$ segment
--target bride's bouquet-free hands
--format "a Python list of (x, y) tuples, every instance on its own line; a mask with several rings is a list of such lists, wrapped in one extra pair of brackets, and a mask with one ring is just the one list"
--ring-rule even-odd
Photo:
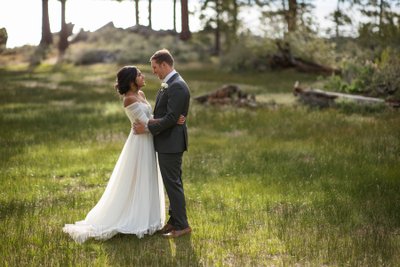
[[(149, 132), (147, 126), (142, 122), (138, 120), (136, 120), (134, 124), (132, 125), (133, 131), (134, 129), (135, 134), (140, 134), (144, 133)], [(186, 121), (186, 117), (182, 115), (181, 114), (177, 122), (178, 125), (183, 125)], [(155, 123), (159, 120), (157, 119), (151, 119), (147, 122), (150, 123), (148, 124)]]

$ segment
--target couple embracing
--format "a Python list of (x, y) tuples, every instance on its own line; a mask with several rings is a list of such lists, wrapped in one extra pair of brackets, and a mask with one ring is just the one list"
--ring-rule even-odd
[[(177, 237), (191, 233), (187, 218), (181, 168), (183, 152), (187, 150), (188, 142), (186, 123), (186, 118), (189, 106), (190, 94), (188, 86), (174, 68), (174, 59), (167, 49), (156, 51), (150, 60), (153, 73), (162, 81), (162, 87), (157, 94), (153, 116), (151, 107), (141, 89), (145, 84), (145, 77), (135, 66), (124, 66), (117, 74), (116, 90), (123, 96), (124, 109), (133, 126), (102, 196), (83, 221), (65, 225), (63, 231), (67, 233), (78, 243), (82, 243), (91, 238), (103, 240), (108, 239), (118, 233), (133, 234), (140, 238), (147, 234), (161, 233), (166, 237)], [(165, 209), (163, 183), (169, 199), (169, 218), (165, 226)]]

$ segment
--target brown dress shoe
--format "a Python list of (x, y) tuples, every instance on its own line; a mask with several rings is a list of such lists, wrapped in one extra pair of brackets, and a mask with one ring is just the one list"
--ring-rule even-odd
[(157, 232), (162, 234), (166, 234), (172, 231), (173, 229), (174, 231), (174, 226), (170, 224), (166, 223), (168, 224), (164, 225), (164, 227), (158, 231)]
[(192, 230), (191, 227), (187, 227), (187, 228), (180, 230), (173, 230), (168, 233), (162, 235), (165, 237), (168, 238), (175, 238), (188, 234), (190, 234)]

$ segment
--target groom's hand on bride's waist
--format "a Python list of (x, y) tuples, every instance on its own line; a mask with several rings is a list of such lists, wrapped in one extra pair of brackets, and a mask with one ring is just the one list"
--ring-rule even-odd
[[(139, 134), (148, 133), (150, 132), (148, 128), (148, 124), (150, 124), (159, 122), (159, 119), (150, 119), (147, 124), (144, 123), (138, 120), (134, 121), (136, 122), (132, 124), (132, 128), (135, 134)], [(181, 114), (177, 122), (178, 125), (182, 125), (185, 124), (186, 120), (186, 117), (182, 115)]]
[(182, 115), (180, 115), (180, 116), (177, 123), (179, 125), (183, 125), (185, 123), (186, 119), (186, 117)]
[(134, 124), (132, 126), (133, 130), (135, 134), (141, 134), (149, 132), (147, 125), (140, 121), (136, 120)]

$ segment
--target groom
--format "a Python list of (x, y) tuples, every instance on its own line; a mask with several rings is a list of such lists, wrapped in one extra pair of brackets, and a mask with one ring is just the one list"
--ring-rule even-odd
[(186, 117), (188, 112), (190, 96), (189, 88), (186, 83), (179, 74), (174, 70), (174, 59), (168, 50), (163, 49), (156, 52), (150, 59), (152, 70), (155, 75), (162, 81), (162, 86), (157, 95), (154, 110), (154, 116), (155, 122), (145, 125), (139, 122), (135, 123), (134, 128), (136, 134), (140, 134), (149, 131), (154, 137), (154, 141), (155, 149), (158, 153), (159, 166), (170, 204), (169, 209), (169, 213), (170, 217), (167, 223), (160, 231), (165, 237), (170, 237), (175, 238), (192, 232), (187, 220), (185, 199), (182, 178), (182, 172), (181, 168), (183, 152), (187, 150), (188, 144), (188, 137), (186, 124), (178, 125), (177, 122), (181, 114)]

